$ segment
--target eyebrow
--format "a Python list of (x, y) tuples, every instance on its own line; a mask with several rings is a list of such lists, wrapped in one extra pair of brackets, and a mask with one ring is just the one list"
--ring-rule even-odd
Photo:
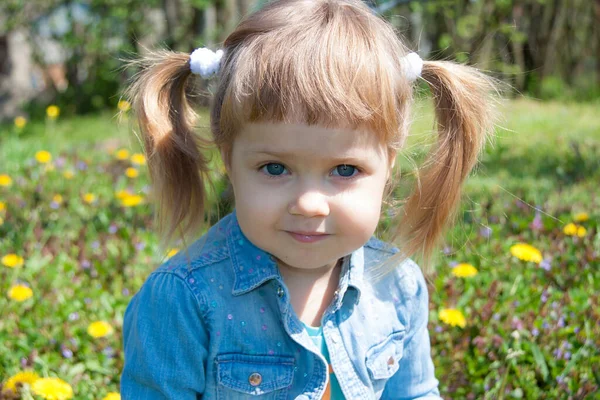
[[(325, 157), (321, 158), (325, 161), (342, 164), (363, 164), (369, 161), (366, 157), (360, 157), (352, 155), (337, 157)], [(263, 150), (247, 150), (243, 152), (247, 155), (251, 156), (266, 155), (276, 157), (282, 159), (294, 159), (298, 157), (295, 154), (290, 152), (278, 152)]]

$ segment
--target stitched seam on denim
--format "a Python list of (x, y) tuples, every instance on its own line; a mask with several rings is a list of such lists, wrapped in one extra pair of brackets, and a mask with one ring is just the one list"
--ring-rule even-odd
[(226, 246), (223, 246), (211, 251), (211, 252), (201, 254), (201, 255), (191, 262), (188, 271), (192, 272), (193, 271), (202, 267), (218, 263), (229, 258), (229, 251)]
[[(403, 343), (406, 336), (406, 330), (401, 331), (395, 331), (388, 335), (385, 339), (378, 343), (370, 347), (367, 351), (365, 355), (366, 361), (366, 365), (368, 369), (372, 374), (374, 379), (384, 379), (393, 375), (384, 374), (386, 376), (381, 377), (380, 370), (382, 368), (376, 368), (376, 365), (373, 365), (376, 360), (383, 354), (383, 351), (387, 345), (391, 342), (402, 341)], [(394, 373), (398, 369), (396, 362), (396, 367)], [(399, 339), (395, 337), (400, 336)], [(402, 352), (402, 358), (403, 356), (403, 350)], [(393, 354), (396, 355), (396, 352)], [(384, 372), (388, 372), (387, 370)]]
[[(334, 364), (333, 360), (336, 359), (340, 361), (336, 364), (342, 367), (341, 370), (345, 372), (341, 374), (342, 379), (337, 378), (341, 388), (345, 387), (351, 394), (351, 398), (355, 398), (355, 393), (360, 395), (360, 399), (367, 399), (371, 398), (366, 390), (360, 379), (360, 375), (347, 353), (346, 345), (344, 342), (342, 335), (338, 335), (338, 339), (340, 346), (337, 347), (342, 350), (338, 353), (329, 351), (332, 366)], [(353, 375), (357, 377), (360, 384), (356, 385), (351, 381), (349, 382), (342, 378), (348, 375)], [(335, 315), (330, 319), (333, 323), (333, 331), (339, 332), (339, 327), (335, 320)], [(331, 336), (327, 334), (325, 328), (323, 331), (324, 338), (329, 337), (331, 343)]]
[[(155, 272), (152, 274), (161, 275), (159, 274), (172, 275), (179, 279), (185, 285), (190, 292), (194, 298), (199, 309), (202, 317), (201, 323), (208, 332), (207, 325), (208, 303), (204, 295), (198, 290), (197, 291), (195, 287), (190, 286), (188, 279), (192, 273), (188, 273), (183, 277), (174, 271), (162, 271), (158, 272)], [(196, 277), (194, 277), (194, 286), (197, 282)], [(205, 287), (207, 285), (203, 282)]]
[[(244, 357), (236, 358), (236, 356), (243, 356), (243, 354), (231, 353), (232, 359), (220, 356), (226, 360), (219, 361), (219, 355), (216, 356), (218, 383), (224, 386), (237, 389), (245, 393), (249, 392), (249, 388), (247, 382), (243, 386), (239, 385), (240, 381), (233, 378), (230, 372), (236, 366), (230, 364), (244, 364), (244, 366), (263, 365), (275, 367), (282, 365), (287, 367), (282, 371), (277, 372), (283, 372), (283, 376), (271, 381), (267, 384), (261, 385), (261, 390), (270, 391), (280, 390), (290, 386), (293, 381), (293, 375), (294, 357), (285, 357), (288, 361), (283, 361), (279, 360), (276, 362), (247, 361), (249, 362), (242, 361)], [(262, 356), (252, 356), (247, 360), (252, 360)], [(278, 387), (283, 384), (287, 386)], [(224, 385), (225, 382), (229, 385)]]

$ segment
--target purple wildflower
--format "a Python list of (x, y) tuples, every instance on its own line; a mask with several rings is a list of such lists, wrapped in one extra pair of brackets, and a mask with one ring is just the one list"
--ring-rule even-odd
[(117, 225), (113, 224), (112, 223), (109, 227), (109, 233), (112, 234), (116, 233), (118, 229)]
[(540, 231), (543, 227), (543, 225), (541, 215), (539, 211), (536, 211), (535, 217), (529, 226), (531, 230), (536, 231)]
[(103, 352), (106, 356), (110, 358), (114, 356), (114, 351), (112, 347), (108, 346), (103, 351)]
[(83, 160), (82, 162), (81, 160), (76, 163), (77, 170), (78, 169), (82, 171), (87, 169), (87, 165)]
[(551, 269), (550, 259), (545, 259), (538, 265), (542, 268), (547, 271), (550, 271)]
[(549, 325), (547, 321), (544, 321), (542, 324), (542, 328), (547, 329), (549, 328)]
[(479, 235), (485, 238), (488, 238), (492, 235), (493, 231), (491, 227), (488, 226), (484, 226), (479, 229)]
[(538, 329), (537, 328), (533, 328), (531, 332), (533, 336), (537, 337), (540, 333)]
[(58, 157), (55, 162), (56, 167), (61, 168), (65, 165), (66, 160), (65, 158), (61, 156), (62, 157)]
[(69, 314), (68, 319), (71, 321), (75, 321), (79, 319), (79, 315), (78, 312), (74, 312)]
[(54, 209), (58, 209), (60, 205), (54, 201), (53, 200), (50, 204), (50, 208)]
[(98, 249), (100, 246), (100, 245), (99, 241), (96, 240), (91, 243), (91, 247), (94, 249)]
[(63, 347), (62, 352), (63, 357), (69, 359), (73, 357), (73, 352), (69, 348)]
[(85, 259), (81, 261), (81, 267), (84, 269), (89, 269), (91, 265), (90, 261), (89, 261)]
[(518, 330), (522, 330), (524, 327), (523, 323), (518, 317), (514, 316), (513, 315), (512, 324), (512, 328)]
[(565, 327), (565, 321), (563, 316), (561, 316), (558, 321), (558, 327), (562, 328)]
[(129, 296), (130, 292), (129, 289), (125, 288), (122, 290), (122, 294), (125, 296)]

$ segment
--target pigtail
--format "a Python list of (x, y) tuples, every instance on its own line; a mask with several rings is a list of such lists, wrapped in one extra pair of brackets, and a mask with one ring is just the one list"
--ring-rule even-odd
[(212, 143), (207, 139), (201, 138), (194, 131), (194, 126), (197, 116), (190, 104), (186, 95), (186, 88), (191, 71), (189, 54), (166, 51), (156, 51), (140, 60), (131, 61), (129, 65), (141, 66), (141, 71), (135, 76), (133, 82), (126, 93), (136, 114), (147, 160), (152, 186), (153, 197), (158, 202), (154, 220), (160, 239), (160, 246), (163, 251), (167, 249), (177, 233), (179, 238), (183, 239), (200, 233), (200, 229), (206, 221), (204, 212), (205, 202), (205, 183), (208, 179), (208, 160), (203, 152)]
[(473, 68), (455, 63), (440, 61), (425, 61), (423, 67), (421, 76), (429, 85), (435, 104), (435, 113), (437, 129), (437, 139), (418, 174), (416, 189), (406, 200), (396, 234), (401, 240), (404, 255), (415, 255), (422, 258), (421, 265), (424, 269), (428, 269), (432, 254), (445, 229), (454, 220), (461, 198), (462, 185), (477, 162), (478, 157), (486, 142), (491, 136), (493, 125), (491, 94), (494, 88), (493, 79)]

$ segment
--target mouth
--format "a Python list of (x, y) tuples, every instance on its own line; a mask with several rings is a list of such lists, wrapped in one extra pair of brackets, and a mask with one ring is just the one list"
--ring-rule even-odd
[(297, 232), (285, 231), (296, 240), (302, 243), (311, 243), (323, 240), (331, 235), (320, 232)]

